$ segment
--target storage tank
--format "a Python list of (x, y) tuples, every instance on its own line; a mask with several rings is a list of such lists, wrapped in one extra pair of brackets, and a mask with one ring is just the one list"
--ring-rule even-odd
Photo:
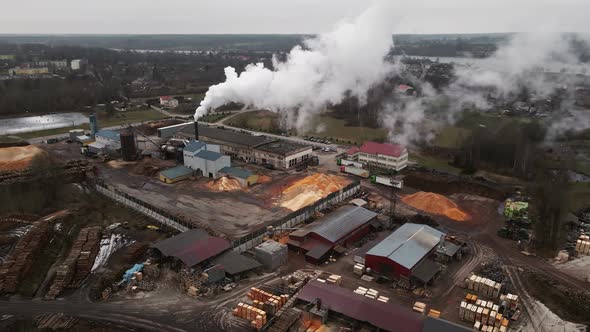
[(89, 123), (91, 134), (94, 135), (98, 132), (98, 126), (96, 114), (95, 115), (94, 113), (89, 116)]
[(122, 157), (124, 161), (131, 161), (135, 160), (137, 156), (137, 152), (135, 140), (135, 137), (131, 129), (125, 129), (120, 132), (121, 150)]

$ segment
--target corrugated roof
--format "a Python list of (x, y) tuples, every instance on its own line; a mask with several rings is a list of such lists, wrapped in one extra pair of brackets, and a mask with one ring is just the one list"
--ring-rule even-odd
[(283, 156), (287, 156), (307, 149), (312, 149), (311, 145), (306, 145), (298, 143), (292, 141), (280, 140), (275, 140), (255, 146), (257, 150), (268, 152)]
[(215, 264), (221, 265), (228, 274), (233, 275), (248, 271), (263, 266), (259, 262), (251, 258), (247, 257), (243, 255), (230, 250), (213, 259), (212, 263)]
[(189, 168), (181, 165), (181, 166), (174, 167), (160, 172), (160, 174), (170, 179), (174, 179), (179, 177), (188, 175), (192, 173), (192, 169)]
[(439, 244), (443, 233), (429, 226), (410, 223), (406, 223), (366, 253), (369, 255), (386, 257), (408, 269), (412, 269), (426, 254)]
[[(204, 140), (210, 139), (233, 143), (233, 144), (252, 147), (272, 140), (262, 136), (255, 136), (248, 134), (236, 132), (229, 130), (206, 126), (202, 125), (198, 125), (199, 131), (199, 136)], [(188, 125), (179, 130), (181, 133), (188, 134), (194, 138), (194, 125)]]
[(203, 150), (196, 154), (196, 157), (212, 161), (215, 161), (219, 159), (222, 155), (219, 153), (211, 151)]
[(333, 243), (337, 242), (349, 233), (365, 224), (377, 216), (377, 213), (371, 211), (361, 207), (355, 206), (347, 205), (341, 207), (328, 215), (312, 223), (309, 227), (310, 231)]
[(192, 140), (194, 141), (189, 142), (184, 149), (185, 150), (191, 152), (195, 152), (207, 145), (206, 144), (200, 141)]
[(371, 154), (377, 154), (386, 155), (396, 157), (402, 156), (401, 155), (405, 149), (405, 147), (401, 145), (385, 143), (379, 143), (370, 141), (366, 141), (360, 148), (356, 147), (353, 147), (347, 151), (347, 154), (352, 155), (359, 151), (364, 153)]
[(412, 277), (414, 277), (421, 281), (421, 282), (426, 283), (430, 282), (434, 277), (441, 269), (439, 265), (435, 262), (429, 259), (426, 259), (415, 268), (412, 272)]
[[(328, 244), (318, 241), (314, 241), (314, 243), (311, 247), (311, 249), (307, 251), (306, 256), (318, 260), (322, 258), (326, 253), (332, 249), (332, 246)], [(309, 242), (311, 241), (306, 241)]]
[(151, 246), (160, 251), (163, 255), (175, 257), (181, 260), (187, 267), (192, 267), (204, 261), (217, 255), (231, 247), (229, 241), (221, 238), (211, 236), (205, 231), (198, 229), (192, 229), (185, 232), (157, 243)]
[(252, 175), (253, 173), (250, 171), (238, 168), (230, 167), (223, 167), (219, 172), (243, 179), (246, 179)]
[(120, 140), (120, 134), (117, 132), (110, 130), (99, 130), (95, 135), (95, 136), (99, 136), (114, 140)]
[(342, 287), (321, 283), (315, 280), (311, 280), (307, 285), (305, 285), (297, 296), (298, 299), (308, 302), (312, 302), (317, 298), (321, 299), (322, 307), (360, 321), (366, 322), (378, 328), (389, 331), (420, 332), (422, 328), (425, 317), (412, 312), (408, 309), (396, 304), (390, 303), (384, 303), (355, 293), (351, 290)]

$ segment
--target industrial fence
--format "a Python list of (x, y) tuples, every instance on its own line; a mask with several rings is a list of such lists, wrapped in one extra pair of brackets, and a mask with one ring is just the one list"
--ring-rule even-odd
[(232, 241), (233, 250), (240, 253), (248, 250), (263, 242), (267, 232), (266, 226), (272, 226), (275, 228), (291, 228), (297, 226), (310, 219), (314, 214), (330, 207), (331, 205), (339, 203), (349, 198), (359, 191), (360, 187), (360, 181), (355, 181), (339, 191), (331, 193), (329, 195), (313, 204), (293, 212), (278, 220), (239, 239)]
[(114, 187), (104, 183), (105, 182), (97, 178), (96, 185), (96, 190), (100, 193), (135, 210), (153, 219), (162, 224), (170, 227), (182, 232), (184, 232), (194, 227), (192, 223), (179, 216), (175, 216), (161, 209), (119, 190)]
[[(232, 241), (233, 250), (240, 253), (248, 250), (263, 242), (265, 236), (267, 231), (266, 226), (272, 226), (275, 228), (291, 228), (300, 225), (315, 215), (315, 213), (322, 211), (349, 198), (359, 191), (360, 187), (360, 181), (356, 181), (336, 192), (334, 192), (313, 204), (293, 212), (241, 238)], [(162, 224), (183, 232), (193, 228), (200, 228), (196, 224), (182, 217), (173, 215), (160, 208), (154, 206), (128, 194), (119, 190), (100, 179), (96, 179), (96, 190), (100, 193), (137, 211), (153, 219)], [(218, 237), (221, 234), (211, 234)], [(210, 229), (206, 230), (211, 233)]]

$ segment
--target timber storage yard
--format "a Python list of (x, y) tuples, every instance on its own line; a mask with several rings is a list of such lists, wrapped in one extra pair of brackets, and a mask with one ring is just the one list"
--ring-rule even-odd
[[(3, 328), (13, 330), (21, 324), (58, 329), (98, 327), (108, 330), (201, 331), (491, 331), (546, 330), (555, 325), (578, 328), (577, 323), (588, 324), (587, 276), (578, 273), (587, 263), (590, 244), (586, 231), (575, 230), (572, 253), (558, 256), (569, 269), (534, 256), (532, 252), (529, 210), (534, 203), (513, 183), (443, 173), (413, 166), (411, 151), (399, 145), (368, 142), (359, 147), (329, 145), (318, 150), (301, 139), (243, 132), (228, 128), (165, 120), (122, 130), (72, 131), (69, 137), (47, 144), (0, 147), (0, 195), (7, 204), (2, 207), (0, 290), (11, 301), (0, 301)], [(559, 285), (550, 291), (561, 299), (544, 307), (537, 299), (549, 283)]]

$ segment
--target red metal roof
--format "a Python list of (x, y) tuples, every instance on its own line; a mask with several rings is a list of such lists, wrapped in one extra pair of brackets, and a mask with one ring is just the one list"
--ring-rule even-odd
[(347, 155), (352, 155), (359, 151), (364, 153), (373, 154), (377, 154), (386, 155), (390, 156), (397, 157), (401, 156), (402, 152), (404, 151), (405, 147), (401, 145), (385, 143), (379, 143), (370, 141), (366, 141), (360, 148), (356, 147), (353, 147), (347, 151)]
[(159, 242), (152, 246), (156, 248), (166, 256), (172, 256), (181, 260), (186, 266), (191, 267), (217, 255), (231, 247), (228, 240), (208, 235), (205, 231), (197, 229), (196, 228)]
[(160, 99), (163, 100), (171, 100), (172, 98), (172, 96), (161, 96)]
[(322, 283), (312, 279), (300, 292), (297, 296), (297, 298), (307, 302), (311, 302), (318, 298), (321, 300), (322, 306), (331, 310), (360, 321), (366, 322), (374, 326), (384, 330), (391, 331), (418, 332), (422, 331), (424, 316), (419, 315), (399, 305), (391, 303), (384, 303), (355, 293), (351, 290), (341, 287)]

